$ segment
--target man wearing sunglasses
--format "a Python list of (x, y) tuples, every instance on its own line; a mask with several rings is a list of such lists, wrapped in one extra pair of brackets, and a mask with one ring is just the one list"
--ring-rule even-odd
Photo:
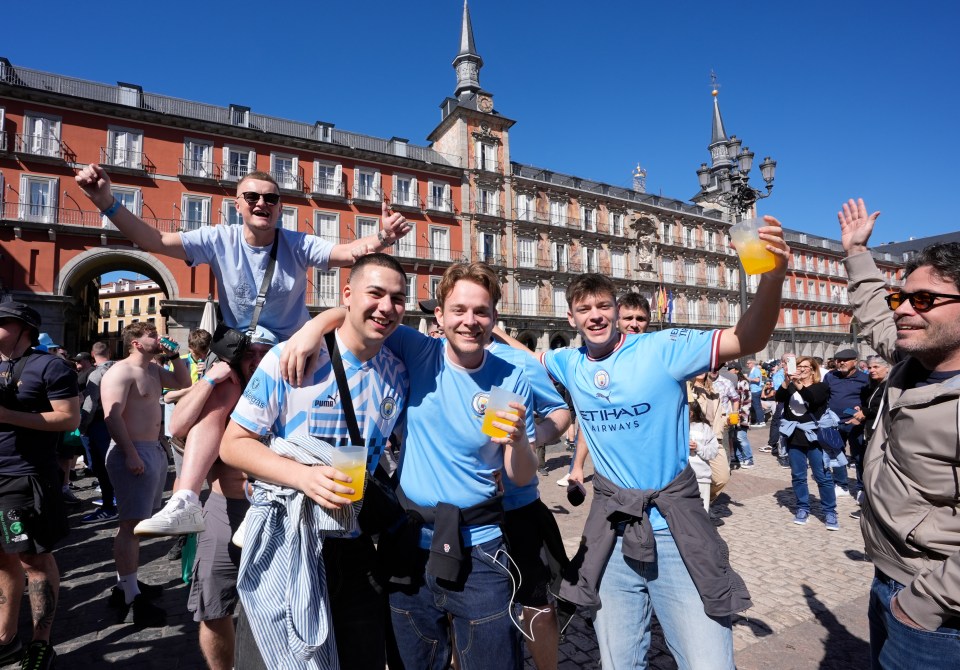
[(876, 567), (869, 608), (872, 668), (922, 667), (926, 669), (957, 668), (960, 657), (960, 524), (956, 519), (960, 497), (960, 335), (960, 243), (931, 244), (908, 261), (903, 288), (890, 294), (866, 246), (880, 212), (869, 215), (863, 201), (850, 199), (838, 215), (854, 315), (869, 343), (892, 364), (879, 411), (880, 418), (865, 452), (861, 525), (867, 552)]
[(333, 244), (312, 234), (278, 228), (277, 224), (282, 210), (278, 185), (270, 173), (250, 172), (237, 184), (236, 207), (243, 225), (203, 226), (195, 230), (179, 232), (163, 232), (145, 222), (121, 205), (113, 196), (109, 176), (99, 165), (91, 164), (78, 173), (76, 180), (82, 191), (120, 231), (143, 250), (183, 260), (192, 266), (209, 264), (217, 279), (219, 303), (224, 323), (230, 327), (243, 330), (250, 324), (256, 298), (275, 236), (280, 235), (275, 273), (258, 323), (284, 341), (310, 319), (306, 306), (306, 276), (309, 267), (324, 269), (351, 265), (358, 256), (387, 248), (408, 232), (411, 227), (401, 214), (393, 212), (383, 203), (381, 229), (378, 233), (347, 244)]

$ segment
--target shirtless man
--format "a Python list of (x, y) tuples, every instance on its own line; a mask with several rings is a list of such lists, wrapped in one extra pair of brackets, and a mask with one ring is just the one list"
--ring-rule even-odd
[(113, 365), (104, 376), (101, 385), (101, 398), (106, 421), (112, 440), (106, 456), (106, 468), (115, 490), (119, 515), (119, 527), (113, 548), (119, 582), (111, 594), (110, 604), (120, 609), (123, 619), (132, 605), (135, 624), (139, 626), (163, 626), (166, 612), (149, 602), (149, 598), (159, 596), (159, 588), (138, 584), (139, 539), (132, 533), (136, 524), (159, 508), (167, 470), (166, 454), (159, 442), (161, 419), (160, 395), (163, 388), (179, 389), (190, 385), (189, 371), (177, 352), (171, 352), (168, 357), (173, 361), (173, 372), (152, 363), (152, 358), (163, 350), (155, 325), (147, 322), (134, 322), (124, 328), (122, 335), (127, 358)]

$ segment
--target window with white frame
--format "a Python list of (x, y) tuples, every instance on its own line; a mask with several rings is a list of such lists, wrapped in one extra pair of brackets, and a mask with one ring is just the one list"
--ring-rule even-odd
[(719, 324), (719, 302), (715, 299), (712, 298), (707, 300), (707, 312), (706, 316), (709, 324)]
[(406, 274), (406, 284), (405, 289), (406, 295), (406, 299), (405, 303), (406, 309), (415, 309), (417, 306), (416, 279), (417, 279), (416, 275)]
[(727, 288), (732, 289), (737, 289), (739, 286), (739, 273), (735, 267), (726, 266), (726, 280)]
[[(123, 206), (137, 216), (141, 216), (142, 201), (140, 189), (127, 187), (113, 186), (112, 193), (121, 206)], [(104, 216), (102, 219), (102, 228), (116, 230), (116, 228), (108, 218)]]
[(836, 312), (832, 313), (832, 321), (834, 325), (838, 325), (840, 322), (840, 314)]
[(478, 244), (479, 260), (484, 263), (491, 264), (497, 263), (496, 256), (496, 234), (489, 232), (481, 232), (478, 236)]
[(298, 181), (298, 159), (295, 155), (271, 153), (271, 174), (274, 178), (281, 189), (298, 190), (299, 186)]
[(336, 163), (318, 160), (314, 162), (314, 172), (312, 190), (313, 193), (342, 196), (343, 192), (342, 165)]
[(554, 286), (553, 289), (553, 298), (554, 316), (561, 317), (566, 316), (568, 309), (566, 298), (566, 287)]
[(826, 286), (826, 282), (820, 281), (818, 289), (818, 296), (825, 299), (829, 296), (829, 293)]
[(519, 293), (521, 314), (525, 316), (535, 316), (538, 314), (537, 303), (537, 288), (536, 284), (528, 284), (522, 283), (518, 285)]
[(815, 285), (815, 280), (807, 280), (807, 297), (812, 298), (816, 296)]
[(356, 231), (357, 239), (360, 239), (376, 235), (379, 228), (379, 220), (376, 218), (358, 216), (355, 220), (356, 224)]
[(442, 279), (442, 277), (436, 276), (431, 276), (429, 279), (429, 298), (433, 299), (437, 299), (437, 290)]
[(802, 268), (802, 256), (800, 252), (794, 252), (793, 257), (793, 267), (798, 270)]
[(448, 212), (452, 211), (451, 192), (451, 188), (449, 183), (430, 181), (430, 201), (428, 205), (429, 209), (436, 211)]
[(718, 266), (714, 263), (708, 263), (706, 266), (706, 278), (709, 286), (713, 287), (717, 286), (718, 280)]
[(339, 270), (323, 271), (317, 269), (315, 286), (316, 296), (316, 305), (322, 307), (334, 307), (339, 306), (340, 302), (339, 287)]
[(807, 325), (806, 311), (801, 308), (798, 312), (798, 325), (803, 326)]
[(823, 325), (828, 325), (829, 321), (828, 322), (829, 317), (827, 312), (823, 311), (825, 312), (821, 312), (820, 317), (820, 323)]
[(696, 263), (692, 260), (686, 260), (684, 263), (684, 279), (686, 284), (691, 285), (696, 284)]
[[(8, 146), (7, 141), (5, 130), (5, 108), (0, 105), (0, 151), (6, 150)], [(2, 196), (0, 196), (0, 200), (2, 200)]]
[(566, 226), (567, 208), (567, 204), (565, 201), (555, 200), (550, 201), (549, 209), (550, 223), (554, 225)]
[(430, 238), (431, 256), (432, 260), (449, 261), (450, 257), (449, 230), (444, 227), (430, 227)]
[(661, 222), (660, 228), (661, 236), (664, 243), (669, 244), (673, 244), (673, 222)]
[(674, 261), (670, 258), (661, 258), (661, 269), (664, 281), (673, 282), (677, 280), (674, 273)]
[(407, 175), (398, 174), (394, 176), (394, 188), (392, 200), (396, 204), (409, 207), (419, 207), (419, 201), (417, 178)]
[(184, 143), (184, 157), (183, 174), (190, 176), (202, 178), (213, 178), (213, 144), (209, 142), (199, 140), (187, 139)]
[(709, 230), (704, 232), (705, 241), (705, 245), (707, 250), (712, 252), (717, 251), (716, 238), (716, 231)]
[(28, 112), (24, 115), (23, 126), (23, 142), (20, 148), (26, 153), (42, 156), (61, 157), (61, 145), (60, 141), (61, 121), (59, 117), (45, 115), (33, 112)]
[(408, 222), (410, 225), (410, 231), (396, 242), (395, 254), (399, 256), (410, 258), (416, 257), (416, 243), (417, 239), (416, 226), (416, 222)]
[(333, 244), (340, 244), (339, 222), (339, 214), (330, 212), (320, 211), (316, 211), (314, 216), (315, 220), (315, 235)]
[(230, 181), (239, 181), (248, 174), (256, 169), (255, 166), (256, 163), (255, 152), (251, 149), (239, 147), (225, 146), (223, 150), (223, 170), (221, 178)]
[(551, 256), (553, 260), (553, 269), (557, 271), (564, 272), (568, 272), (568, 252), (567, 245), (563, 243), (551, 242)]
[(56, 178), (25, 174), (21, 174), (20, 183), (20, 196), (19, 219), (47, 223), (54, 223), (57, 219), (58, 180)]
[(790, 308), (784, 308), (783, 313), (784, 322), (785, 326), (789, 327), (793, 325), (793, 310)]
[(222, 223), (226, 225), (242, 225), (242, 219), (236, 207), (236, 202), (234, 198), (224, 198), (222, 205)]
[(695, 229), (691, 227), (685, 226), (681, 226), (682, 236), (682, 243), (686, 248), (691, 249), (695, 247)]
[(357, 199), (371, 201), (379, 201), (381, 193), (381, 176), (380, 171), (374, 168), (358, 167), (355, 171), (354, 198)]
[(536, 241), (531, 238), (517, 237), (517, 262), (519, 267), (530, 268), (535, 267), (536, 261)]
[(591, 207), (580, 206), (580, 210), (581, 226), (583, 230), (591, 232), (596, 232), (596, 210)]
[(298, 228), (297, 212), (297, 208), (293, 207), (283, 207), (281, 213), (281, 224), (284, 229), (296, 232)]
[(818, 325), (818, 318), (817, 314), (819, 314), (815, 311), (810, 311), (809, 315), (810, 319), (810, 324), (808, 325), (814, 326)]
[(583, 266), (584, 272), (595, 273), (599, 272), (599, 258), (598, 249), (594, 247), (585, 247), (582, 248), (583, 258)]
[(496, 145), (480, 140), (476, 141), (476, 168), (488, 171), (498, 171), (497, 159), (497, 149)]
[(116, 127), (110, 127), (108, 130), (106, 158), (109, 165), (134, 169), (141, 169), (143, 165), (142, 155), (143, 139), (143, 131)]
[(479, 213), (494, 216), (499, 216), (499, 203), (498, 192), (490, 189), (482, 188), (478, 188), (477, 193), (477, 203)]
[(695, 298), (689, 298), (687, 302), (687, 320), (691, 323), (698, 323), (700, 318), (699, 309), (699, 300)]
[(802, 297), (804, 294), (804, 285), (802, 279), (795, 279), (795, 290), (797, 297)]
[(181, 210), (181, 227), (183, 231), (200, 229), (200, 227), (210, 225), (210, 217), (211, 197), (184, 194), (182, 197)]
[(617, 236), (624, 236), (624, 214), (617, 212), (609, 212), (611, 234)]
[(516, 219), (523, 221), (533, 221), (535, 212), (535, 196), (527, 193), (517, 193), (516, 202)]
[(621, 250), (613, 250), (610, 252), (611, 264), (611, 274), (617, 278), (624, 278), (626, 275), (625, 253)]

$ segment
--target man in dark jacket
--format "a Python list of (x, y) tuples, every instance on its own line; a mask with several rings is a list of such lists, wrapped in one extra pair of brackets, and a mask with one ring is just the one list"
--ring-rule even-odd
[[(852, 347), (838, 350), (834, 356), (836, 368), (824, 375), (823, 382), (830, 388), (830, 398), (827, 406), (839, 417), (839, 432), (850, 452), (851, 459), (856, 463), (862, 461), (863, 443), (863, 428), (853, 417), (859, 404), (861, 391), (869, 384), (869, 377), (857, 368), (858, 353)], [(850, 486), (845, 466), (833, 467), (833, 478), (839, 493), (848, 492), (855, 496), (856, 491)], [(858, 489), (861, 484), (858, 477)]]

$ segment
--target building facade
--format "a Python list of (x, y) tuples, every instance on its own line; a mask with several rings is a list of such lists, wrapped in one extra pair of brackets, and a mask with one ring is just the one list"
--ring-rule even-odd
[(160, 336), (167, 335), (166, 319), (161, 313), (161, 305), (166, 297), (158, 282), (148, 279), (139, 279), (121, 278), (116, 281), (103, 284), (99, 290), (99, 319), (97, 339), (108, 343), (113, 351), (117, 351), (121, 340), (120, 334), (127, 324), (141, 321), (145, 321), (155, 325)]
[[(261, 115), (244, 106), (219, 107), (151, 94), (132, 84), (106, 85), (23, 68), (0, 59), (0, 248), (14, 263), (0, 271), (0, 291), (38, 304), (45, 314), (45, 327), (73, 348), (100, 333), (106, 307), (84, 288), (101, 272), (123, 268), (147, 275), (162, 292), (155, 306), (168, 318), (169, 333), (180, 340), (199, 322), (205, 299), (216, 290), (211, 272), (133, 249), (92, 207), (72, 180), (76, 168), (94, 161), (106, 167), (121, 203), (162, 231), (239, 223), (234, 201), (236, 183), (252, 170), (270, 171), (282, 188), (282, 226), (316, 234), (335, 242), (353, 240), (378, 230), (381, 200), (386, 199), (412, 223), (412, 231), (391, 250), (407, 271), (409, 324), (424, 325), (416, 301), (433, 296), (441, 275), (452, 262), (480, 260), (498, 269), (504, 290), (499, 312), (504, 326), (533, 349), (577, 344), (576, 333), (566, 320), (565, 290), (572, 278), (587, 271), (609, 275), (620, 291), (638, 291), (652, 300), (655, 327), (724, 327), (734, 324), (742, 311), (737, 260), (727, 237), (731, 214), (706, 191), (693, 203), (588, 180), (512, 160), (509, 133), (515, 121), (501, 114), (479, 82), (483, 61), (476, 48), (467, 5), (460, 27), (460, 48), (455, 58), (456, 88), (441, 104), (442, 119), (421, 147), (397, 136), (387, 140), (344, 131), (327, 122), (306, 123)], [(839, 243), (792, 231), (787, 234), (795, 252), (778, 329), (764, 355), (776, 356), (785, 348), (825, 356), (852, 338)], [(311, 273), (308, 306), (313, 312), (337, 304), (348, 270)], [(891, 284), (897, 286), (901, 264), (880, 257)]]

